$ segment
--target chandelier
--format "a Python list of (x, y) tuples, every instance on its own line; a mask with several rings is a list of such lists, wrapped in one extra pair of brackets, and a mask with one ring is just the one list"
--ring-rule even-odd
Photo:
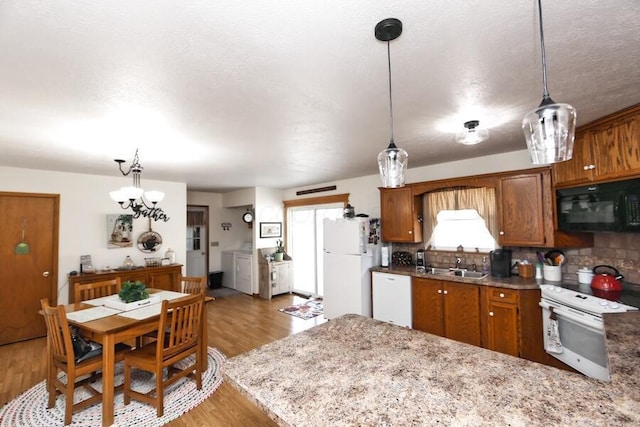
[(393, 129), (393, 115), (392, 96), (391, 73), (390, 46), (390, 41), (394, 40), (400, 36), (402, 32), (402, 22), (394, 18), (388, 18), (379, 22), (375, 28), (375, 35), (376, 39), (387, 42), (389, 81), (390, 128), (390, 142), (387, 148), (381, 151), (377, 157), (381, 178), (383, 183), (383, 187), (390, 188), (403, 187), (405, 184), (405, 173), (407, 168), (408, 158), (408, 153), (403, 149), (396, 146), (394, 142)]
[(157, 203), (163, 200), (165, 194), (160, 191), (144, 191), (140, 184), (140, 178), (143, 168), (139, 162), (138, 149), (136, 149), (135, 155), (131, 165), (127, 171), (123, 170), (122, 164), (126, 161), (121, 159), (113, 159), (118, 164), (120, 172), (125, 176), (132, 175), (133, 179), (133, 185), (109, 192), (111, 199), (120, 204), (123, 209), (130, 209), (134, 212), (133, 217), (136, 218), (143, 217), (152, 219), (155, 221), (162, 220), (166, 222), (170, 219), (161, 208), (157, 207)]
[(544, 41), (541, 0), (538, 0), (541, 51), (542, 55), (543, 99), (539, 106), (525, 116), (522, 122), (522, 126), (531, 160), (533, 164), (544, 164), (555, 163), (570, 160), (572, 156), (574, 142), (576, 118), (576, 111), (571, 105), (564, 103), (556, 103), (551, 99), (547, 86), (546, 59)]

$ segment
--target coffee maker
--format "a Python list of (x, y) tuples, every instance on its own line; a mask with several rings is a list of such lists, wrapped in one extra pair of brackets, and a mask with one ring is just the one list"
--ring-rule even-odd
[(511, 271), (512, 251), (508, 249), (497, 249), (490, 252), (491, 276), (496, 277), (511, 277)]
[(426, 272), (425, 263), (425, 256), (424, 251), (425, 250), (421, 249), (416, 252), (416, 271), (419, 273), (424, 273)]

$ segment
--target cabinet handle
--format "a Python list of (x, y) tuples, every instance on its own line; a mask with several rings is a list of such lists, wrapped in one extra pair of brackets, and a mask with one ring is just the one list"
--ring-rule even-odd
[(411, 235), (413, 233), (412, 230), (409, 230), (409, 234)]
[(500, 298), (504, 298), (505, 297), (504, 293), (501, 293), (499, 294)]
[(447, 292), (449, 291), (445, 290), (443, 292), (445, 295), (449, 293)]
[(442, 294), (442, 290), (438, 289), (437, 292), (438, 294)]
[(596, 168), (596, 165), (592, 164), (591, 163), (590, 168), (592, 170)]
[(585, 165), (584, 167), (583, 165), (583, 170), (587, 171), (588, 170), (589, 170), (591, 165)]
[(489, 312), (489, 316), (493, 317), (494, 316), (494, 312), (490, 311), (492, 312)]
[(505, 234), (504, 231), (500, 231), (499, 234), (499, 235), (503, 236)]

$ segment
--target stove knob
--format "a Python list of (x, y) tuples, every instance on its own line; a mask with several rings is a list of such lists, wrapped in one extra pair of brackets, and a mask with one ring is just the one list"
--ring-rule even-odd
[(618, 304), (614, 303), (610, 305), (610, 308), (614, 309), (618, 309), (620, 306)]
[(602, 301), (600, 301), (599, 305), (603, 306), (607, 306), (608, 305), (608, 301), (604, 300)]

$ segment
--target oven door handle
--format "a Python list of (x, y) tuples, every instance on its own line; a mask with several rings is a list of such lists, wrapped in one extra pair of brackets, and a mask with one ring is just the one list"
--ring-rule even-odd
[(586, 315), (582, 316), (574, 314), (566, 307), (561, 305), (557, 305), (551, 304), (544, 300), (543, 300), (538, 304), (544, 309), (549, 310), (550, 307), (553, 307), (555, 313), (559, 316), (564, 317), (573, 321), (589, 327), (595, 331), (600, 333), (604, 331), (603, 323), (600, 321), (596, 321)]

